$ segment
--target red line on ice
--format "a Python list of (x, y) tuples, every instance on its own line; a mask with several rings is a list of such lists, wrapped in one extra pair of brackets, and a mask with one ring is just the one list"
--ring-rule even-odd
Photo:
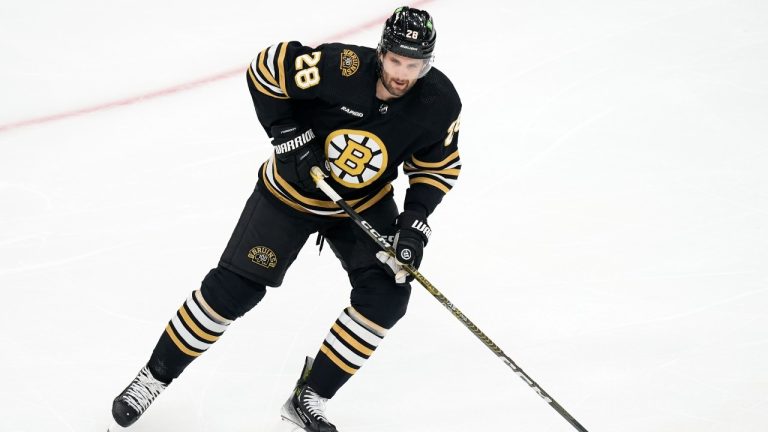
[[(212, 75), (162, 89), (153, 91), (138, 95), (94, 105), (43, 116), (30, 118), (0, 125), (0, 134), (12, 130), (34, 125), (43, 124), (84, 115), (123, 106), (130, 105), (190, 90), (211, 83), (234, 77), (245, 72), (245, 66), (231, 69)], [(343, 39), (351, 35), (383, 24), (383, 21), (390, 15), (387, 14), (323, 38), (324, 41), (333, 41)], [(417, 0), (411, 3), (411, 7), (418, 7), (435, 0)]]

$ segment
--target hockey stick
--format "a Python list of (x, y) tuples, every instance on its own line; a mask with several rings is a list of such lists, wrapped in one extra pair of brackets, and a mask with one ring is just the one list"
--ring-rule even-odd
[[(522, 379), (543, 399), (579, 432), (589, 432), (584, 427), (534, 381), (486, 335), (413, 266), (409, 265), (400, 265), (425, 288), (444, 306), (513, 371)], [(376, 242), (381, 249), (392, 256), (396, 256), (395, 251), (385, 238), (379, 233), (348, 204), (344, 200), (325, 180), (326, 176), (319, 167), (312, 167), (311, 174), (317, 186), (333, 201), (362, 229)]]

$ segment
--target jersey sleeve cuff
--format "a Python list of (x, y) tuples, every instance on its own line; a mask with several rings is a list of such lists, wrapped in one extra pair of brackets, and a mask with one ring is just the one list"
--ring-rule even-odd
[(419, 212), (421, 214), (426, 218), (435, 210), (442, 200), (444, 193), (430, 185), (421, 183), (415, 183), (417, 184), (412, 184), (406, 192), (404, 204), (404, 209), (406, 210)]

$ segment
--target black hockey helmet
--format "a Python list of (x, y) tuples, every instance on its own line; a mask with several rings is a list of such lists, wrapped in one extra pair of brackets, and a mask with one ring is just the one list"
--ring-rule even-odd
[(381, 39), (377, 49), (379, 56), (389, 52), (412, 58), (426, 60), (425, 67), (420, 76), (424, 76), (431, 66), (435, 46), (436, 36), (432, 18), (426, 11), (405, 6), (397, 8), (394, 12), (386, 21), (383, 29)]

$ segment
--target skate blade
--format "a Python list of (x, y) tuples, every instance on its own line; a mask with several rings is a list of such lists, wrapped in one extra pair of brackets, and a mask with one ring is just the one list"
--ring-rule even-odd
[(124, 428), (119, 425), (115, 422), (113, 421), (108, 427), (107, 432), (116, 432), (127, 431), (127, 428)]
[(281, 409), (281, 419), (294, 425), (300, 429), (298, 430), (304, 430), (304, 428), (302, 422), (285, 409)]
[(290, 428), (290, 432), (303, 432), (307, 430), (303, 428), (303, 427), (287, 417), (281, 416), (281, 420), (283, 421), (286, 426)]
[(306, 430), (300, 419), (295, 416), (287, 406), (290, 402), (290, 398), (286, 404), (281, 407), (280, 415), (282, 420), (288, 423), (293, 427), (291, 432), (300, 432)]

